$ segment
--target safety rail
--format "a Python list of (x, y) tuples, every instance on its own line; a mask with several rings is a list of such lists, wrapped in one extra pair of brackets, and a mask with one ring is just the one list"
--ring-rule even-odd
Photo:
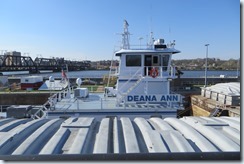
[(70, 94), (73, 92), (74, 88), (75, 87), (70, 87), (65, 89), (60, 92), (55, 93), (49, 97), (47, 101), (41, 106), (43, 107), (39, 107), (41, 108), (35, 112), (32, 116), (33, 119), (37, 119), (46, 117), (46, 112), (44, 111), (50, 111), (55, 110), (55, 104), (60, 101), (62, 100), (60, 99), (66, 98), (70, 98)]
[[(119, 105), (128, 94), (141, 82), (143, 78), (147, 77), (158, 78), (175, 78), (175, 67), (173, 66), (144, 66), (146, 67), (141, 67), (135, 71), (134, 72), (134, 74), (119, 88), (117, 96), (119, 97), (117, 100), (117, 105)], [(137, 81), (132, 85), (128, 89), (127, 87), (126, 92), (122, 92), (128, 84), (132, 79), (137, 79)], [(131, 71), (127, 73), (130, 74), (133, 72), (133, 71)]]
[(134, 79), (137, 79), (143, 76), (140, 74), (140, 71), (142, 71), (142, 68), (140, 68), (132, 75), (134, 76), (131, 76), (121, 87), (120, 89), (121, 90), (117, 92), (120, 94), (122, 92), (119, 92), (122, 90), (126, 87), (124, 86), (127, 86), (130, 81)]
[[(175, 74), (176, 73), (175, 66), (143, 66), (136, 70), (135, 68), (128, 68), (122, 72), (120, 72), (120, 77), (124, 77), (124, 78), (128, 77), (132, 77), (136, 75), (145, 77), (162, 78), (170, 78), (174, 79), (176, 77)], [(151, 75), (154, 74), (156, 75)]]
[[(137, 78), (138, 80), (138, 76), (140, 80), (142, 77), (140, 73), (141, 70), (142, 72), (142, 68), (139, 68), (134, 74), (134, 75), (129, 78), (121, 87), (118, 91), (117, 96), (120, 96), (120, 98), (117, 99), (117, 104), (119, 104), (122, 100), (121, 101), (122, 98), (121, 97), (125, 97), (124, 93), (125, 93), (127, 92), (122, 93), (121, 91), (126, 87), (131, 80)], [(133, 84), (132, 87), (135, 87)], [(128, 90), (130, 90), (129, 88)]]
[(175, 67), (173, 66), (145, 66), (144, 68), (145, 72), (144, 76), (158, 77), (162, 78), (166, 77), (164, 78), (174, 78), (175, 76)]
[(189, 114), (191, 112), (191, 108), (189, 107), (185, 109), (178, 112), (177, 114), (177, 118), (180, 118), (184, 116), (188, 116), (186, 115)]
[(119, 71), (119, 67), (117, 66), (113, 66), (111, 67), (110, 68), (110, 75), (118, 75)]
[(138, 84), (142, 81), (143, 77), (140, 77), (126, 92), (122, 93), (120, 91), (120, 98), (117, 99), (117, 105), (119, 105), (126, 96), (137, 86), (138, 86)]

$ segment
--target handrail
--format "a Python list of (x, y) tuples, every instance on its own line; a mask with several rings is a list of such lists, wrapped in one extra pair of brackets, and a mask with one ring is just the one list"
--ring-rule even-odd
[[(163, 77), (168, 78), (174, 78), (175, 76), (175, 71), (174, 66), (170, 66), (172, 65), (168, 66), (145, 66), (140, 68), (124, 83), (119, 89), (117, 95), (118, 95), (121, 97), (117, 99), (117, 104), (122, 101), (122, 100), (133, 88), (137, 86), (137, 84), (141, 81), (143, 77), (147, 77), (151, 76), (150, 73), (150, 69), (153, 68), (158, 71), (155, 77), (152, 78), (154, 78), (158, 77), (163, 78)], [(137, 76), (139, 75), (140, 79), (138, 79), (137, 83), (136, 81), (134, 86), (133, 84), (127, 91), (122, 93), (122, 92), (126, 85), (127, 86), (129, 82)], [(168, 75), (164, 75), (165, 72)], [(141, 74), (137, 74), (140, 72), (141, 72)], [(122, 94), (127, 93), (124, 95)], [(146, 71), (145, 69), (146, 67)], [(144, 72), (145, 71), (147, 72)]]
[[(127, 92), (121, 93), (122, 87), (123, 89), (126, 85), (127, 86), (128, 83), (137, 76), (138, 76), (138, 74), (141, 70), (142, 72), (143, 67), (141, 68), (139, 68), (131, 78), (126, 81), (126, 83), (123, 83), (125, 84), (121, 86), (120, 90), (118, 90), (117, 95), (118, 93), (121, 97), (117, 99), (117, 104), (119, 104), (125, 96), (126, 95), (122, 95)], [(140, 79), (139, 80), (143, 79), (142, 78), (142, 74), (140, 77), (139, 75)], [(127, 89), (130, 90), (132, 87), (136, 87), (132, 85), (131, 88)]]
[[(151, 76), (150, 73), (151, 68), (153, 68), (157, 70), (158, 72), (158, 76), (156, 76), (161, 78), (164, 77), (169, 77), (174, 78), (175, 76), (175, 67), (170, 65), (171, 66), (144, 66), (145, 69), (146, 67), (146, 72), (145, 76)], [(164, 73), (167, 73), (167, 75), (164, 75)]]
[(126, 96), (140, 83), (143, 78), (142, 77), (138, 79), (137, 82), (134, 83), (126, 92), (122, 94), (120, 98), (117, 99), (117, 104), (118, 106), (119, 102), (121, 102), (125, 97)]
[[(128, 83), (137, 76), (138, 76), (138, 74), (141, 70), (142, 72), (142, 68), (144, 67), (140, 68), (136, 71), (134, 75), (127, 80), (126, 83), (124, 83), (121, 87), (119, 91), (118, 89), (118, 93), (121, 94), (123, 93), (119, 92), (126, 86), (127, 86)], [(142, 76), (141, 74), (139, 77)]]
[(119, 66), (110, 66), (110, 71), (109, 75), (113, 75), (111, 76), (116, 75), (119, 73), (119, 68), (118, 70)]
[[(65, 98), (66, 95), (64, 94), (70, 89), (68, 88), (65, 89), (60, 92), (58, 92), (50, 96), (47, 101), (43, 104), (41, 108), (35, 112), (32, 116), (33, 119), (40, 118), (42, 118), (46, 116), (45, 110), (46, 111), (51, 110), (55, 110), (55, 105), (60, 99)], [(44, 114), (40, 117), (38, 115), (38, 113), (41, 112)], [(73, 88), (75, 87), (71, 87), (71, 92), (73, 92)]]
[(177, 118), (178, 118), (182, 117), (183, 114), (188, 112), (192, 109), (189, 108), (187, 108), (183, 110), (179, 112), (178, 111)]
[(136, 70), (136, 73), (134, 69), (132, 70), (128, 69), (126, 70), (122, 70), (124, 71), (120, 72), (120, 76), (122, 77), (126, 77), (133, 78), (133, 76), (137, 75), (140, 70), (141, 72), (141, 74), (139, 75), (146, 77), (151, 77), (151, 74), (150, 74), (152, 70), (153, 69), (157, 71), (157, 76), (154, 77), (167, 78), (173, 78), (177, 77), (175, 75), (175, 66), (169, 65), (171, 66), (143, 66), (139, 68), (140, 69)]

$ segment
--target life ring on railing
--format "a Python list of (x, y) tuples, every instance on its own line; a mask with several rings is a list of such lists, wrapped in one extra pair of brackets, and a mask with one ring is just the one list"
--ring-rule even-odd
[(159, 75), (158, 71), (154, 66), (150, 71), (150, 76), (154, 78), (158, 76)]

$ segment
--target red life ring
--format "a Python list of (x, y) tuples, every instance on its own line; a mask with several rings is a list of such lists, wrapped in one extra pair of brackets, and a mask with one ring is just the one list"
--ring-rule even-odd
[(154, 78), (158, 76), (158, 70), (157, 69), (153, 67), (150, 71), (150, 76)]

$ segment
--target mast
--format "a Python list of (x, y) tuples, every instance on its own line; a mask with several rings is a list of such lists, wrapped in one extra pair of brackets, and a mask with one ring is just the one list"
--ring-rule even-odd
[(129, 39), (130, 33), (128, 30), (129, 23), (128, 25), (128, 23), (125, 19), (124, 22), (124, 33), (122, 33), (122, 48), (125, 49), (130, 49)]
[(151, 30), (150, 35), (150, 36), (148, 44), (148, 48), (151, 49), (153, 48), (153, 45), (155, 40), (153, 36), (153, 32)]

